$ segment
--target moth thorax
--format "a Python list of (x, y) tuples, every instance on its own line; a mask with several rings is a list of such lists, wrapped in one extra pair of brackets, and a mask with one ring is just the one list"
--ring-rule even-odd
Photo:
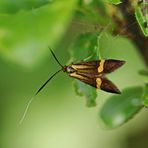
[(75, 72), (75, 69), (70, 66), (66, 66), (68, 67), (66, 69), (67, 73), (71, 73)]

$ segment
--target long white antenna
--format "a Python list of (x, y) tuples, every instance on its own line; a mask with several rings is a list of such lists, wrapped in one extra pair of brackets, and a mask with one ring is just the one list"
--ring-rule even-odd
[(23, 122), (25, 118), (29, 108), (36, 95), (42, 90), (53, 77), (61, 71), (64, 69), (61, 69), (59, 70), (52, 75), (44, 84), (40, 87), (33, 97), (30, 98), (28, 102), (24, 112), (19, 123), (20, 124)]
[(21, 123), (23, 122), (28, 111), (30, 105), (34, 99), (34, 97), (33, 97), (29, 99), (29, 102), (28, 102), (24, 112), (19, 122), (19, 124), (23, 124)]

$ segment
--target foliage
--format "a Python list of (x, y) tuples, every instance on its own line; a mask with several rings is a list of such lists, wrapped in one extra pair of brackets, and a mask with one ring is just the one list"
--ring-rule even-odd
[(115, 4), (120, 4), (122, 2), (119, 0), (109, 0), (110, 3)]
[(146, 84), (143, 97), (143, 102), (144, 106), (148, 107), (148, 84)]
[(110, 97), (102, 107), (100, 111), (99, 115), (102, 120), (109, 128), (113, 128), (121, 125), (126, 122), (134, 116), (142, 107), (142, 102), (143, 88), (139, 87), (131, 87), (133, 88), (128, 88), (122, 91), (122, 95), (118, 95)]
[[(25, 1), (16, 1), (16, 3), (8, 1), (1, 1), (2, 5), (0, 5), (5, 10), (0, 16), (0, 48), (1, 56), (6, 59), (19, 64), (23, 66), (29, 67), (34, 66), (43, 59), (48, 52), (47, 45), (53, 46), (58, 43), (66, 28), (73, 14), (73, 11), (76, 5), (76, 0), (62, 1), (55, 1), (42, 5), (40, 1), (34, 1), (32, 2), (23, 0)], [(15, 15), (14, 10), (8, 13), (10, 7), (14, 8), (15, 4)], [(40, 8), (35, 8), (35, 6), (40, 4)], [(27, 9), (21, 7), (21, 6), (26, 7), (27, 5)]]
[[(79, 62), (85, 59), (89, 60), (100, 59), (114, 59), (125, 60), (126, 62), (125, 66), (117, 71), (109, 75), (110, 79), (117, 84), (122, 91), (122, 95), (114, 95), (107, 93), (105, 94), (79, 81), (74, 80), (75, 89), (77, 94), (81, 96), (85, 96), (88, 108), (96, 106), (97, 98), (102, 94), (100, 99), (108, 100), (99, 108), (99, 116), (106, 126), (110, 128), (115, 128), (131, 119), (144, 105), (147, 106), (147, 85), (145, 86), (147, 82), (147, 77), (145, 78), (138, 72), (143, 69), (147, 69), (136, 47), (136, 42), (131, 42), (133, 39), (120, 36), (119, 32), (124, 32), (125, 28), (119, 28), (123, 25), (127, 24), (126, 19), (119, 13), (120, 9), (118, 10), (111, 4), (118, 4), (122, 5), (122, 1), (118, 0), (107, 0), (109, 1), (97, 0), (86, 1), (80, 0), (61, 0), (45, 1), (33, 0), (18, 0), (14, 2), (2, 0), (0, 2), (0, 49), (1, 57), (9, 63), (14, 63), (23, 67), (24, 69), (29, 67), (32, 68), (39, 65), (44, 58), (49, 54), (48, 45), (52, 47), (58, 45), (64, 36), (66, 38), (63, 42), (69, 42), (70, 61)], [(143, 5), (136, 4), (136, 7), (132, 8), (137, 21), (145, 37), (148, 36), (148, 28), (143, 25), (147, 20), (148, 12), (144, 16), (142, 11)], [(71, 23), (76, 20), (78, 26)], [(86, 23), (86, 28), (80, 23)], [(68, 37), (67, 33), (75, 37)], [(74, 27), (73, 30), (70, 28)], [(71, 33), (72, 30), (74, 34)], [(68, 26), (70, 26), (68, 30)]]
[[(139, 25), (144, 35), (148, 37), (148, 27), (146, 27), (145, 23), (147, 23), (148, 21), (148, 13), (146, 13), (145, 17), (143, 14), (142, 8), (144, 7), (140, 6), (137, 6), (135, 13), (136, 18)], [(148, 4), (145, 6), (148, 7)]]

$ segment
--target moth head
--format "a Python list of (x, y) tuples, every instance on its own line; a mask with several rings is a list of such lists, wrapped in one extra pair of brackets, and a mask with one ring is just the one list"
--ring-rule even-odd
[(66, 65), (66, 70), (65, 71), (70, 74), (71, 73), (75, 72), (76, 70), (74, 68), (73, 69), (71, 65), (67, 66)]

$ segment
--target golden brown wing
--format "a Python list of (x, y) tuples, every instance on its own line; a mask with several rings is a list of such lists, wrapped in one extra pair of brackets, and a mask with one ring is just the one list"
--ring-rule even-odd
[(96, 82), (96, 78), (94, 77), (91, 78), (86, 75), (81, 74), (77, 72), (73, 72), (75, 73), (70, 73), (69, 76), (77, 79), (83, 82), (96, 88), (97, 88)]
[(120, 94), (120, 92), (118, 88), (110, 81), (105, 77), (104, 77), (101, 75), (97, 77), (92, 75), (91, 76), (91, 77), (85, 73), (86, 74), (80, 73), (78, 70), (77, 72), (71, 73), (70, 72), (69, 76), (77, 79), (85, 83), (98, 89), (105, 90), (103, 91), (114, 93)]
[(84, 73), (88, 73), (96, 75), (105, 74), (110, 73), (122, 66), (125, 62), (125, 61), (110, 59), (106, 60), (99, 60), (87, 62), (83, 62), (75, 64), (72, 64), (71, 67), (77, 71)]
[(119, 94), (120, 92), (118, 88), (109, 80), (105, 77), (105, 74), (112, 72), (122, 66), (125, 62), (125, 61), (109, 59), (110, 60), (102, 60), (86, 62), (82, 62), (77, 64), (73, 64), (69, 66), (73, 69), (75, 70), (70, 73), (69, 72), (69, 76), (77, 79), (85, 83), (94, 87), (108, 92), (115, 93)]

